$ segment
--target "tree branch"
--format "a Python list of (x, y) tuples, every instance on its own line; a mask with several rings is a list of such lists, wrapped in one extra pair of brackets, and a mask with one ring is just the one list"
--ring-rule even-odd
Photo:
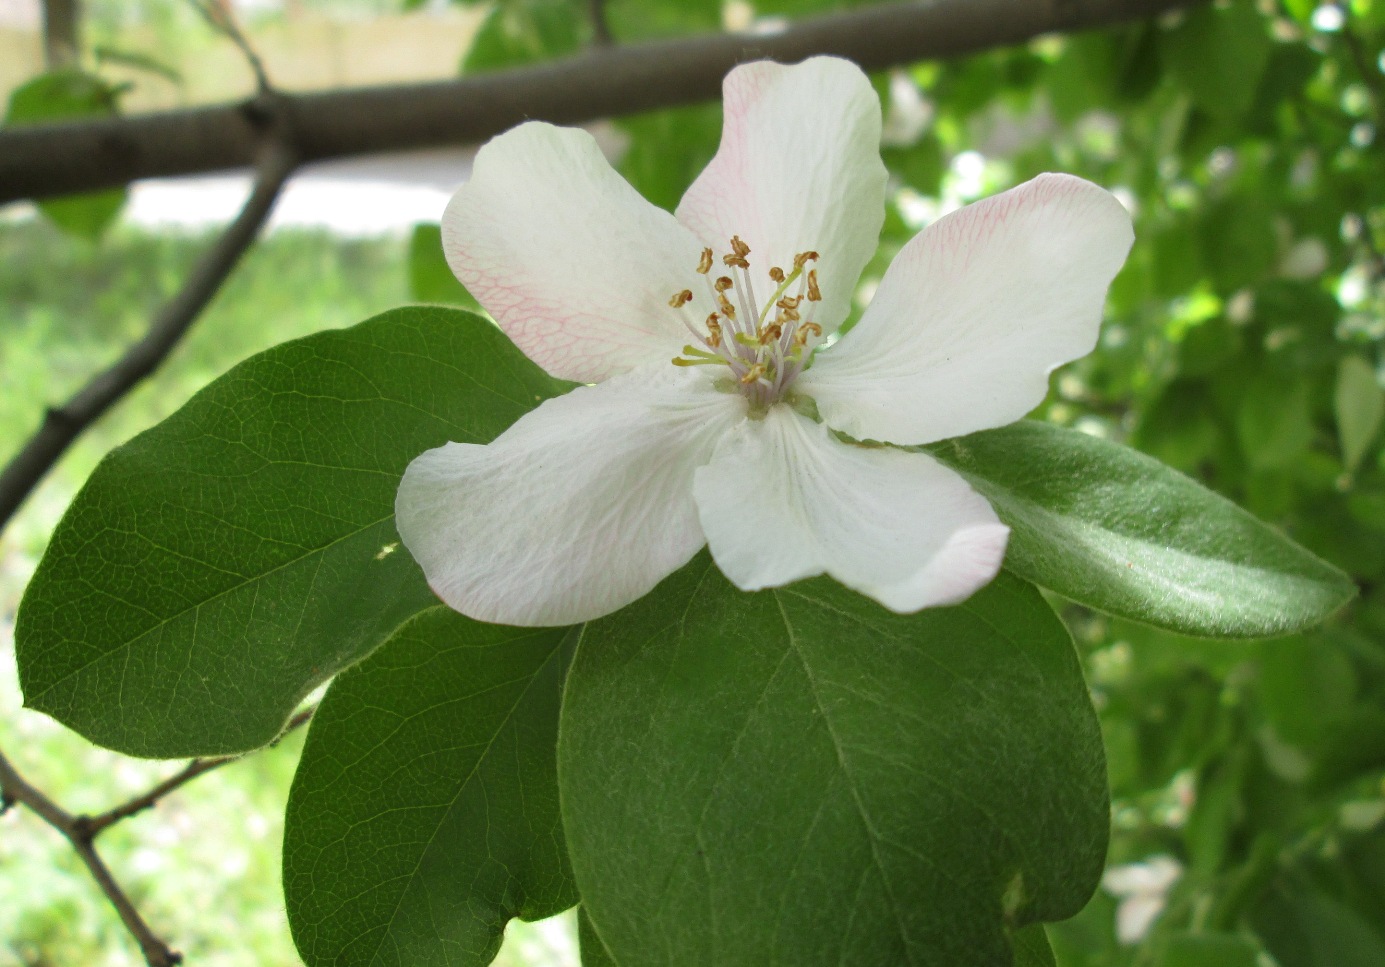
[(6, 806), (17, 803), (28, 807), (67, 839), (118, 913), (127, 930), (136, 941), (150, 967), (171, 967), (182, 962), (182, 955), (172, 950), (157, 937), (140, 915), (96, 851), (90, 837), (81, 831), (77, 819), (57, 805), (18, 773), (4, 755), (0, 752), (0, 793)]
[[(16, 804), (27, 807), (67, 839), (120, 917), (126, 928), (137, 943), (150, 967), (171, 967), (182, 962), (182, 955), (170, 949), (148, 926), (95, 849), (94, 840), (101, 832), (124, 819), (155, 806), (161, 799), (197, 777), (244, 757), (232, 756), (193, 760), (172, 777), (157, 784), (145, 793), (95, 817), (71, 815), (24, 778), (0, 751), (0, 813)], [(308, 723), (316, 708), (309, 707), (293, 715), (274, 745), (290, 732)]]
[(158, 314), (144, 338), (130, 348), (113, 366), (97, 376), (63, 405), (47, 411), (37, 431), (0, 473), (0, 528), (9, 520), (31, 491), (65, 451), (72, 441), (133, 387), (155, 370), (183, 337), (258, 234), (282, 188), (297, 163), (295, 154), (275, 141), (265, 151), (254, 188), (242, 211), (195, 267), (181, 290)]
[[(569, 124), (716, 98), (724, 74), (738, 62), (766, 57), (789, 61), (824, 52), (847, 57), (872, 70), (932, 58), (953, 57), (1026, 41), (1042, 33), (1088, 29), (1145, 18), (1207, 0), (915, 0), (802, 20), (774, 35), (710, 35), (642, 45), (609, 47), (541, 66), (440, 82), (283, 95), (271, 103), (286, 116), (302, 161), (482, 141), (528, 118)], [(0, 204), (20, 198), (37, 198), (117, 186), (139, 178), (207, 172), (251, 164), (266, 115), (265, 98), (250, 102), (130, 117), (0, 131)]]

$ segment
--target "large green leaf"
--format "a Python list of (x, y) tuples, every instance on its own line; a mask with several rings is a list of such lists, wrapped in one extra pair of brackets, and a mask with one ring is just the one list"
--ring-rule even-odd
[(581, 967), (617, 967), (609, 952), (597, 934), (584, 908), (578, 907), (578, 927), (581, 962)]
[(1015, 932), (1013, 936), (1014, 958), (1014, 967), (1055, 967), (1055, 958), (1042, 924), (1034, 924)]
[(460, 310), (420, 307), (392, 311), (351, 329), (322, 333), (273, 348), (231, 369), (167, 420), (110, 453), (94, 472), (58, 527), (21, 605), (15, 633), (24, 700), (98, 743), (135, 755), (169, 757), (241, 751), (270, 741), (299, 700), (316, 685), (369, 653), (409, 616), (436, 603), (411, 557), (398, 547), (392, 509), (398, 480), (411, 458), (448, 440), (487, 442), (544, 397), (560, 389), (489, 323)]
[(1187, 634), (1223, 637), (1260, 637), (1290, 632), (1318, 623), (1356, 592), (1348, 577), (1237, 506), (1147, 455), (1086, 434), (1035, 421), (1022, 422), (950, 441), (932, 448), (936, 456), (964, 474), (1013, 530), (1005, 566), (1025, 578), (1093, 608)]
[(570, 629), (520, 629), (481, 624), (438, 606), (415, 617), (371, 657), (334, 680), (313, 722), (288, 801), (284, 847), (284, 885), (290, 924), (307, 965), (365, 964), (410, 967), (484, 967), (496, 956), (508, 919), (547, 917), (577, 903), (559, 816), (555, 755), (561, 687), (576, 634)]
[(1032, 587), (1006, 574), (961, 606), (900, 617), (824, 578), (758, 594), (737, 592), (703, 555), (625, 611), (588, 625), (571, 669), (563, 706), (558, 757), (564, 822), (584, 906), (616, 962), (644, 967), (760, 967), (773, 962), (808, 967), (980, 967), (1011, 964), (1011, 928), (1074, 914), (1091, 894), (1100, 874), (1107, 833), (1107, 802), (1102, 741), (1067, 631)]

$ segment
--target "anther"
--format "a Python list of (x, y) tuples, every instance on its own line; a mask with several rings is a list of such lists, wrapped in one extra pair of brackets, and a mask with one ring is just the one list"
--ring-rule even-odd
[(782, 268), (776, 266), (769, 269), (769, 277), (776, 283), (782, 283), (786, 277)]
[(809, 271), (807, 277), (808, 283), (807, 296), (808, 300), (814, 302), (821, 301), (822, 297), (817, 281), (816, 269)]
[(706, 275), (710, 270), (713, 264), (714, 258), (714, 254), (712, 248), (703, 248), (697, 269), (698, 273)]
[(684, 289), (673, 296), (669, 301), (669, 305), (674, 308), (681, 308), (693, 299), (693, 293), (689, 289)]
[(706, 327), (709, 333), (708, 344), (714, 348), (720, 346), (722, 339), (722, 332), (717, 313), (711, 313), (706, 321)]
[(794, 336), (794, 343), (800, 347), (805, 346), (810, 334), (815, 338), (820, 337), (822, 333), (821, 327), (815, 323), (808, 322), (799, 326)]
[(782, 335), (782, 324), (778, 320), (765, 327), (761, 333), (759, 339), (760, 345), (767, 345), (780, 339)]
[(740, 378), (740, 382), (744, 384), (751, 384), (765, 375), (765, 368), (763, 364), (756, 363)]
[(815, 261), (819, 259), (819, 253), (811, 250), (797, 254), (794, 258), (794, 264), (795, 270), (802, 270), (808, 261)]
[(715, 290), (719, 293), (724, 292), (732, 288), (734, 284), (732, 278), (725, 276), (721, 276), (716, 279), (714, 283)]
[(751, 250), (749, 246), (737, 235), (733, 235), (730, 240), (731, 246), (735, 255), (742, 258), (750, 254)]

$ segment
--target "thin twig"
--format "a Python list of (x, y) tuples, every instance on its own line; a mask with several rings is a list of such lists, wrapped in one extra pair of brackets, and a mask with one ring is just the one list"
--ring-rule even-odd
[(610, 27), (606, 9), (605, 0), (589, 0), (589, 15), (593, 30), (593, 44), (597, 47), (610, 47), (616, 43)]
[(6, 806), (16, 803), (26, 806), (65, 837), (85, 864), (107, 898), (114, 907), (128, 931), (138, 944), (149, 967), (171, 967), (182, 962), (181, 954), (171, 949), (156, 936), (134, 907), (128, 896), (116, 881), (95, 849), (90, 836), (84, 833), (75, 817), (64, 810), (21, 776), (4, 755), (0, 752), (0, 794)]
[(38, 429), (0, 474), (0, 529), (6, 524), (31, 491), (58, 460), (75, 438), (142, 380), (154, 371), (184, 336), (258, 234), (282, 188), (297, 163), (295, 154), (276, 140), (265, 152), (252, 193), (238, 216), (193, 269), (181, 291), (159, 312), (144, 338), (130, 348), (113, 366), (99, 374), (62, 406), (49, 409)]
[(262, 61), (258, 54), (240, 29), (230, 9), (209, 0), (189, 0), (189, 2), (213, 29), (221, 33), (240, 50), (255, 77), (258, 93), (263, 96), (272, 93), (273, 89)]
[[(117, 822), (153, 807), (164, 797), (194, 779), (227, 764), (242, 759), (241, 754), (202, 759), (193, 759), (182, 769), (167, 779), (160, 782), (146, 792), (94, 817), (78, 817), (77, 822), (84, 827), (90, 837), (94, 837)], [(270, 747), (278, 744), (284, 736), (307, 723), (315, 711), (313, 706), (296, 713), (289, 721), (278, 739), (273, 742)]]
[[(70, 814), (23, 777), (0, 751), (0, 813), (16, 804), (25, 806), (65, 837), (84, 863), (138, 945), (150, 967), (171, 967), (182, 962), (182, 955), (168, 947), (144, 921), (95, 848), (96, 836), (122, 820), (153, 807), (166, 796), (199, 776), (244, 757), (226, 756), (207, 759), (194, 759), (173, 776), (157, 784), (144, 793), (94, 817)], [(309, 707), (295, 714), (272, 745), (276, 745), (284, 736), (307, 723), (316, 709)]]

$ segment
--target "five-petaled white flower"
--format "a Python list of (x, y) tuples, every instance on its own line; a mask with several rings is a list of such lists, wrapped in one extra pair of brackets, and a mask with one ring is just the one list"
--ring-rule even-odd
[(641, 597), (706, 545), (723, 573), (741, 589), (757, 590), (824, 573), (901, 613), (961, 601), (993, 578), (1001, 563), (1009, 531), (959, 475), (911, 447), (1013, 422), (1043, 401), (1052, 369), (1094, 348), (1106, 290), (1134, 241), (1129, 216), (1110, 193), (1075, 176), (1047, 175), (939, 219), (902, 248), (857, 324), (830, 346), (827, 339), (846, 318), (857, 279), (876, 248), (884, 214), (887, 175), (879, 155), (882, 112), (866, 76), (848, 61), (819, 57), (791, 67), (763, 61), (738, 67), (725, 78), (725, 125), (719, 150), (672, 215), (649, 204), (609, 166), (590, 134), (540, 123), (526, 123), (488, 142), (442, 219), (443, 247), (453, 271), (524, 353), (555, 377), (591, 384), (539, 405), (488, 445), (450, 443), (413, 460), (401, 483), (396, 506), (399, 532), (438, 595), (453, 608), (478, 619), (517, 625), (562, 625), (605, 615)]

